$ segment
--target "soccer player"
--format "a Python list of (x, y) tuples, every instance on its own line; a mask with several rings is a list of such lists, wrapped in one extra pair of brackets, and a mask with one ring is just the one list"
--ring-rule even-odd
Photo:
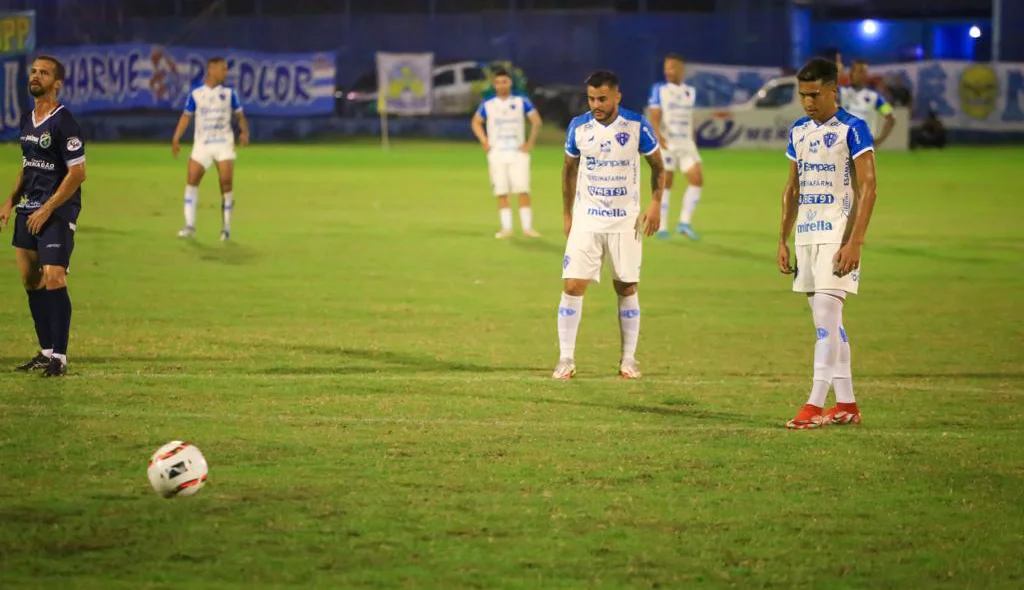
[(851, 114), (865, 121), (873, 133), (878, 127), (877, 122), (878, 116), (883, 117), (882, 128), (875, 141), (875, 145), (881, 145), (890, 135), (895, 124), (892, 108), (879, 92), (867, 86), (869, 79), (869, 73), (867, 61), (858, 60), (853, 62), (850, 74), (850, 85), (841, 87), (839, 91), (839, 103), (842, 108)]
[(249, 126), (236, 92), (230, 88), (223, 86), (228, 70), (226, 60), (220, 56), (208, 59), (205, 83), (190, 91), (172, 139), (172, 154), (176, 158), (180, 152), (180, 140), (187, 129), (191, 120), (195, 117), (194, 143), (188, 165), (187, 182), (184, 194), (185, 227), (178, 232), (178, 237), (189, 238), (195, 236), (196, 216), (199, 193), (199, 185), (206, 170), (216, 162), (220, 183), (223, 222), (220, 241), (229, 241), (231, 233), (231, 217), (233, 206), (233, 164), (236, 157), (234, 132), (232, 126), (232, 118), (236, 119), (239, 127), (239, 142), (243, 147), (249, 144)]
[[(523, 234), (529, 237), (540, 237), (532, 226), (532, 213), (530, 195), (530, 154), (541, 129), (542, 119), (528, 97), (512, 94), (513, 80), (507, 71), (497, 70), (492, 78), (496, 96), (483, 101), (473, 116), (471, 122), (472, 129), (488, 158), (489, 172), (494, 194), (498, 201), (500, 229), (495, 235), (499, 240), (513, 236), (513, 217), (509, 202), (509, 195), (516, 192), (519, 196), (519, 213)], [(529, 137), (525, 134), (525, 119), (529, 120), (531, 127)]]
[[(618, 312), (622, 347), (619, 374), (625, 378), (639, 378), (641, 373), (635, 356), (640, 330), (640, 310), (637, 293), (642, 255), (642, 235), (653, 235), (658, 227), (664, 186), (664, 166), (654, 130), (640, 114), (620, 108), (621, 96), (616, 75), (607, 71), (597, 71), (586, 80), (589, 112), (573, 119), (568, 128), (563, 169), (564, 228), (567, 239), (563, 265), (564, 290), (559, 304), (557, 322), (561, 357), (553, 373), (555, 379), (571, 379), (576, 373), (574, 357), (577, 333), (580, 326), (584, 294), (590, 281), (599, 282), (603, 259), (610, 260), (614, 287), (618, 297)], [(640, 155), (644, 155), (651, 169), (652, 202), (641, 216)]]
[(67, 287), (67, 270), (73, 249), (77, 218), (82, 207), (81, 186), (86, 177), (84, 144), (79, 126), (67, 108), (58, 102), (57, 96), (65, 77), (65, 68), (56, 58), (40, 55), (32, 62), (29, 73), (29, 92), (34, 99), (34, 109), (22, 116), (21, 129), (22, 166), (10, 195), (0, 208), (0, 231), (6, 227), (13, 210), (16, 214), (13, 235), (16, 259), (34, 323), (40, 351), (35, 357), (16, 369), (21, 371), (40, 370), (43, 377), (62, 377), (66, 372), (72, 306)]
[[(794, 274), (793, 291), (806, 294), (813, 316), (816, 337), (813, 378), (809, 400), (786, 426), (792, 429), (812, 429), (823, 425), (860, 424), (861, 416), (853, 393), (850, 345), (842, 317), (843, 306), (848, 296), (858, 292), (862, 248), (876, 198), (875, 165), (873, 140), (867, 123), (837, 106), (837, 66), (824, 58), (815, 58), (806, 63), (797, 75), (800, 99), (807, 116), (798, 120), (791, 128), (787, 153), (790, 160), (788, 180), (782, 195), (782, 216), (777, 258), (778, 268), (783, 274)], [(795, 227), (796, 267), (792, 266), (788, 241)], [(827, 411), (823, 410), (830, 387), (834, 388), (837, 404)]]
[(666, 169), (664, 194), (661, 205), (661, 220), (658, 237), (669, 238), (668, 223), (672, 187), (674, 183), (674, 171), (679, 171), (688, 180), (688, 186), (683, 195), (680, 219), (677, 232), (691, 239), (699, 239), (692, 227), (692, 219), (701, 197), (703, 182), (701, 161), (693, 135), (693, 111), (696, 99), (696, 89), (684, 83), (685, 64), (683, 58), (676, 54), (669, 54), (664, 61), (665, 82), (656, 82), (651, 89), (648, 103), (650, 118), (662, 150)]

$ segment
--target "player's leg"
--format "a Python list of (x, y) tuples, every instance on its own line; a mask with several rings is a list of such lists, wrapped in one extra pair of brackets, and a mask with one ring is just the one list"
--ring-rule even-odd
[(532, 212), (530, 194), (530, 155), (525, 153), (519, 153), (512, 168), (510, 180), (511, 190), (519, 194), (519, 213), (523, 234), (529, 237), (540, 237), (539, 233), (534, 230), (532, 224)]
[[(824, 423), (836, 425), (861, 424), (861, 415), (857, 406), (853, 388), (851, 358), (851, 349), (848, 334), (845, 329), (841, 312), (839, 322), (839, 343), (838, 356), (832, 380), (832, 384), (836, 397), (836, 406), (824, 412)], [(829, 286), (839, 290), (846, 294), (857, 294), (862, 269), (858, 269), (844, 277), (836, 277), (832, 275)]]
[(195, 232), (199, 193), (199, 185), (207, 168), (212, 164), (212, 158), (203, 147), (196, 146), (188, 162), (187, 175), (187, 181), (184, 194), (184, 208), (185, 226), (178, 233), (178, 237), (193, 237)]
[(234, 157), (230, 159), (223, 159), (216, 162), (218, 172), (220, 189), (222, 196), (222, 231), (220, 235), (221, 242), (230, 240), (231, 224), (231, 219), (233, 208), (233, 171)]
[(500, 228), (494, 237), (501, 240), (513, 236), (513, 216), (508, 197), (511, 191), (511, 186), (508, 164), (504, 161), (491, 156), (488, 160), (489, 173), (493, 193), (497, 200)]
[(42, 279), (50, 325), (53, 352), (49, 363), (41, 376), (45, 377), (57, 377), (65, 375), (72, 314), (72, 305), (67, 286), (66, 272), (74, 246), (74, 225), (55, 217), (49, 220), (39, 233), (39, 261), (42, 266)]
[(618, 299), (618, 314), (620, 330), (621, 350), (619, 373), (621, 377), (633, 379), (642, 377), (636, 357), (636, 352), (639, 338), (641, 314), (637, 292), (642, 258), (642, 243), (633, 232), (608, 235), (608, 253), (612, 267), (613, 283)]
[(674, 180), (674, 169), (677, 164), (675, 157), (669, 152), (665, 151), (663, 154), (665, 166), (664, 179), (664, 190), (661, 203), (661, 218), (657, 237), (664, 239), (669, 238), (668, 223), (671, 201), (671, 191)]
[(16, 260), (23, 287), (26, 291), (31, 315), (33, 320), (40, 350), (31, 360), (15, 368), (21, 371), (26, 371), (45, 368), (49, 362), (53, 347), (45, 294), (42, 282), (42, 269), (39, 263), (36, 240), (27, 229), (25, 215), (16, 215), (13, 242)]
[(676, 231), (692, 239), (698, 239), (698, 235), (692, 228), (692, 221), (695, 211), (700, 200), (703, 183), (703, 178), (701, 162), (696, 152), (686, 154), (681, 164), (684, 168), (688, 184), (687, 188), (684, 193), (679, 225)]
[[(818, 246), (796, 246), (796, 272), (794, 276), (792, 291), (805, 295), (813, 317), (815, 308), (815, 268), (813, 264)], [(822, 422), (822, 410), (824, 403), (824, 399), (828, 392), (828, 385), (826, 381), (824, 392), (820, 391), (820, 384), (815, 384), (812, 380), (812, 389), (809, 401), (801, 407), (795, 418), (787, 422), (787, 428), (796, 429), (807, 429), (818, 428)], [(814, 351), (817, 355), (817, 343)]]
[(557, 325), (560, 351), (559, 361), (552, 376), (557, 379), (570, 379), (576, 374), (575, 359), (576, 340), (582, 316), (583, 300), (587, 287), (591, 281), (599, 282), (601, 266), (604, 251), (605, 235), (573, 230), (568, 237), (563, 264), (563, 286), (558, 309)]

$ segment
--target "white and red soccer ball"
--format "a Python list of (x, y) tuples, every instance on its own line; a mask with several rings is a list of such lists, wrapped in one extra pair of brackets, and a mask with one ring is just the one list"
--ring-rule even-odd
[(208, 464), (198, 448), (188, 442), (172, 441), (159, 448), (151, 457), (148, 468), (148, 476), (150, 484), (156, 492), (165, 498), (195, 495), (204, 485), (208, 476)]

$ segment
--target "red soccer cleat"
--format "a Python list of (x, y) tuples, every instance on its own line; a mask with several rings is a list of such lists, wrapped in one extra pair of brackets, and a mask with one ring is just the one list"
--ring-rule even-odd
[(859, 425), (861, 422), (861, 415), (855, 403), (851, 404), (847, 403), (838, 403), (835, 407), (828, 409), (822, 416), (822, 425)]
[(809, 404), (805, 404), (800, 410), (795, 418), (786, 423), (786, 428), (795, 430), (808, 429), (817, 429), (823, 425), (822, 408)]

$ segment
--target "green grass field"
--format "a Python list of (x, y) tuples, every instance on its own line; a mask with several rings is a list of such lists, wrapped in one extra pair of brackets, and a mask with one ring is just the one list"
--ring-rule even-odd
[[(235, 243), (219, 244), (219, 201), (213, 177), (203, 184), (198, 240), (178, 241), (185, 164), (163, 147), (93, 145), (70, 283), (75, 309), (69, 377), (60, 381), (0, 372), (0, 588), (576, 588), (609, 587), (1020, 588), (1024, 583), (1024, 441), (1023, 432), (1024, 152), (1005, 148), (879, 155), (879, 199), (865, 252), (862, 289), (845, 311), (864, 426), (791, 433), (781, 426), (807, 398), (814, 334), (807, 305), (774, 266), (779, 194), (787, 169), (782, 154), (706, 152), (707, 187), (697, 218), (703, 241), (647, 241), (641, 297), (644, 316), (640, 350), (645, 379), (629, 383), (616, 377), (619, 346), (614, 297), (607, 281), (588, 292), (577, 356), (580, 376), (570, 383), (548, 377), (558, 357), (555, 327), (562, 255), (558, 147), (544, 147), (534, 155), (535, 214), (543, 240), (493, 240), (497, 222), (482, 155), (471, 145), (398, 142), (388, 154), (373, 146), (255, 147), (241, 152), (236, 181)], [(194, 440), (211, 462), (210, 483), (197, 497), (166, 501), (150, 491), (145, 474), (149, 454), (170, 439)], [(36, 343), (10, 250), (0, 260), (0, 365), (12, 367), (32, 354)], [(19, 153), (6, 145), (0, 155), (12, 180)]]

